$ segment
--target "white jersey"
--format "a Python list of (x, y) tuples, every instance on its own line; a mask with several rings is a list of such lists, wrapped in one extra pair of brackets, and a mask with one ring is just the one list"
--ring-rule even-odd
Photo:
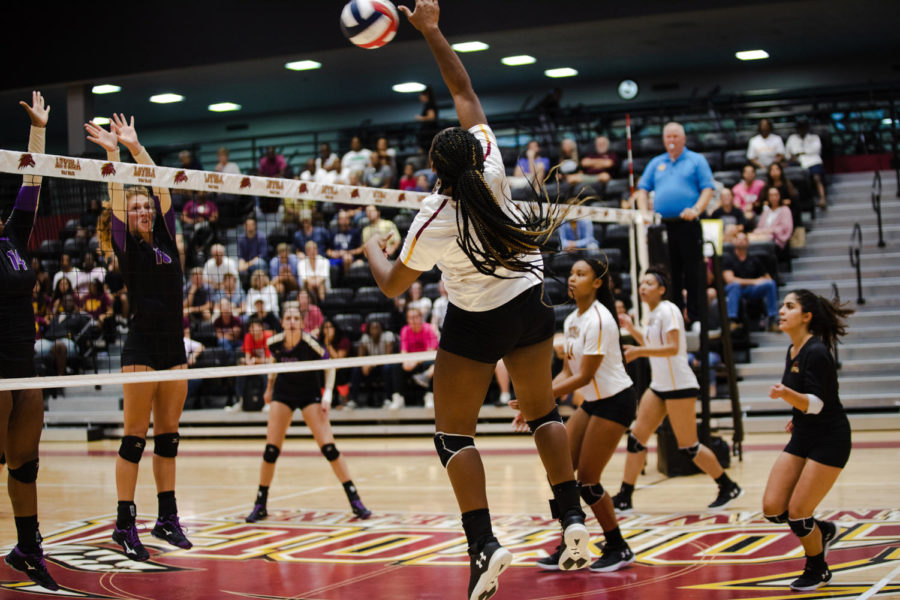
[(644, 337), (646, 346), (650, 348), (665, 346), (667, 333), (674, 330), (678, 331), (678, 351), (674, 356), (662, 357), (650, 357), (651, 373), (651, 381), (650, 386), (653, 390), (664, 392), (678, 390), (699, 388), (699, 384), (688, 363), (684, 320), (677, 306), (670, 302), (663, 300), (649, 315), (649, 319)]
[[(500, 268), (495, 273), (503, 278), (479, 273), (458, 245), (456, 204), (448, 197), (435, 194), (425, 199), (409, 230), (399, 257), (403, 264), (414, 270), (428, 271), (436, 264), (441, 271), (450, 302), (461, 309), (472, 312), (481, 312), (497, 308), (542, 281), (542, 259), (540, 253), (534, 253), (532, 261), (538, 272), (519, 273)], [(484, 178), (497, 201), (506, 213), (515, 218), (519, 211), (510, 201), (510, 190), (496, 138), (487, 124), (478, 124), (469, 129), (482, 145), (484, 156)]]
[(608, 398), (632, 386), (632, 381), (625, 370), (619, 345), (619, 327), (615, 319), (607, 308), (595, 300), (585, 312), (579, 315), (577, 309), (568, 315), (564, 323), (566, 360), (573, 374), (579, 371), (582, 358), (587, 355), (603, 356), (601, 363), (590, 382), (579, 389), (586, 401)]

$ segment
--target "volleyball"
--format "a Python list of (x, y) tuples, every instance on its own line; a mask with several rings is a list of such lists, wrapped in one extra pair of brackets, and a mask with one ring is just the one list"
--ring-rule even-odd
[(375, 49), (383, 46), (393, 39), (396, 33), (399, 21), (398, 13), (393, 3), (388, 0), (350, 0), (343, 8), (341, 16), (341, 28), (344, 34), (353, 44), (366, 49)]

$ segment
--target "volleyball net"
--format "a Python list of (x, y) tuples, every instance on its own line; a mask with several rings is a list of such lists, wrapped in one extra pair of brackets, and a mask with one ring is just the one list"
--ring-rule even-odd
[[(157, 166), (5, 150), (0, 150), (0, 219), (8, 219), (23, 175), (42, 175), (40, 201), (26, 259), (40, 275), (32, 300), (35, 307), (35, 363), (39, 378), (0, 380), (0, 390), (89, 386), (184, 379), (216, 380), (332, 368), (347, 372), (358, 367), (433, 360), (434, 351), (399, 355), (399, 331), (406, 323), (405, 306), (418, 306), (426, 323), (431, 321), (429, 308), (441, 295), (437, 268), (420, 276), (421, 290), (398, 302), (381, 294), (361, 253), (347, 259), (326, 251), (361, 243), (368, 227), (383, 231), (397, 229), (401, 242), (427, 193)], [(184, 273), (184, 341), (190, 370), (120, 373), (122, 344), (127, 334), (128, 294), (113, 255), (103, 253), (95, 231), (109, 184), (169, 189), (174, 204), (176, 237)], [(571, 264), (581, 256), (595, 256), (607, 262), (617, 279), (619, 296), (636, 306), (639, 265), (647, 265), (646, 229), (638, 212), (597, 206), (571, 206), (565, 219), (590, 219), (599, 248), (545, 255), (548, 293), (555, 306), (558, 325), (572, 308), (567, 302), (565, 283)], [(310, 332), (321, 340), (326, 320), (338, 331), (328, 342), (349, 351), (348, 358), (276, 364), (243, 364), (247, 354), (264, 353), (264, 339), (280, 329), (280, 318), (287, 302), (297, 303), (313, 322)], [(392, 333), (396, 342), (392, 354), (358, 357), (355, 348), (373, 320)], [(247, 218), (253, 216), (258, 235), (250, 242)], [(316, 242), (316, 259), (306, 259), (309, 240)]]

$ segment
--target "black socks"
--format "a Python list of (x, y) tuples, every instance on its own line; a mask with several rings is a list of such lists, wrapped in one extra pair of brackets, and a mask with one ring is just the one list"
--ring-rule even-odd
[(493, 533), (490, 520), (489, 509), (485, 508), (466, 512), (462, 514), (462, 522), (470, 551), (480, 548), (493, 537)]
[(134, 501), (119, 501), (117, 505), (117, 514), (116, 527), (120, 529), (124, 529), (131, 526), (135, 523), (136, 511), (136, 507)]
[(157, 494), (158, 498), (158, 514), (161, 519), (177, 513), (177, 509), (174, 490), (172, 491), (161, 492)]
[(27, 553), (35, 553), (40, 547), (41, 538), (38, 532), (38, 524), (37, 515), (22, 517), (14, 517), (15, 524), (17, 532), (17, 544), (20, 550)]
[(349, 501), (359, 500), (359, 496), (355, 487), (351, 479), (342, 484), (345, 492)]

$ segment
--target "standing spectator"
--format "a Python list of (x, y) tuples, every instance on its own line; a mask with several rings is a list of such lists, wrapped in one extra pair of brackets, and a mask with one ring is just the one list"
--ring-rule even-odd
[(243, 324), (240, 318), (234, 314), (232, 303), (226, 298), (222, 298), (218, 303), (219, 314), (213, 323), (216, 331), (217, 340), (219, 345), (227, 350), (233, 357), (242, 347), (244, 337)]
[(287, 163), (284, 156), (277, 153), (274, 146), (268, 146), (264, 155), (259, 161), (258, 170), (259, 175), (265, 177), (284, 177), (287, 167)]
[(776, 283), (757, 258), (748, 254), (749, 240), (746, 234), (740, 232), (735, 239), (733, 251), (724, 253), (722, 265), (728, 317), (734, 329), (738, 322), (739, 306), (742, 298), (757, 299), (761, 298), (765, 301), (766, 313), (768, 318), (767, 327), (772, 332), (779, 332), (777, 315), (779, 308)]
[[(368, 323), (366, 330), (358, 344), (358, 356), (376, 356), (394, 353), (396, 341), (394, 333), (384, 329), (384, 325), (379, 320), (373, 320)], [(359, 393), (361, 384), (365, 382), (371, 391), (372, 382), (380, 381), (387, 398), (391, 398), (393, 392), (392, 387), (393, 378), (391, 373), (393, 365), (364, 365), (354, 368), (351, 375), (351, 400), (359, 403)], [(370, 393), (368, 399), (368, 406), (373, 408), (382, 406), (376, 400), (375, 394)], [(389, 405), (390, 401), (386, 400), (384, 405)]]
[(276, 288), (270, 284), (270, 279), (262, 269), (253, 272), (251, 276), (251, 287), (247, 295), (246, 307), (249, 312), (255, 310), (255, 304), (257, 300), (262, 299), (266, 312), (272, 312), (277, 316), (279, 313), (278, 296)]
[(398, 183), (398, 189), (405, 191), (411, 191), (415, 190), (416, 185), (415, 166), (411, 163), (405, 163), (403, 174)]
[(558, 229), (560, 237), (561, 249), (568, 252), (573, 252), (585, 249), (595, 249), (599, 248), (599, 242), (594, 238), (593, 231), (593, 222), (587, 217), (579, 219), (572, 219), (566, 223), (562, 224)]
[(768, 190), (768, 202), (758, 220), (757, 225), (753, 232), (752, 240), (770, 240), (775, 243), (779, 260), (789, 260), (789, 243), (794, 227), (790, 208), (782, 204), (779, 189), (771, 186)]
[(788, 137), (786, 148), (786, 154), (789, 161), (798, 164), (809, 172), (815, 184), (819, 196), (818, 204), (819, 208), (827, 208), (827, 204), (824, 185), (824, 178), (825, 174), (823, 162), (821, 156), (822, 145), (820, 137), (816, 134), (809, 131), (809, 124), (807, 120), (802, 120), (797, 123), (797, 132)]
[(315, 159), (317, 178), (320, 171), (340, 171), (339, 157), (333, 152), (329, 143), (328, 142), (324, 142), (320, 145), (319, 154)]
[(431, 316), (431, 323), (439, 334), (443, 328), (444, 320), (446, 316), (449, 305), (449, 296), (443, 281), (439, 280), (438, 285), (439, 297), (433, 301)]
[(723, 188), (720, 192), (719, 200), (721, 205), (712, 213), (711, 218), (716, 219), (721, 219), (723, 222), (723, 238), (725, 243), (733, 242), (737, 234), (745, 230), (746, 220), (743, 211), (734, 204), (734, 197), (731, 191), (727, 188)]
[(663, 129), (663, 141), (667, 151), (651, 160), (641, 177), (636, 195), (638, 207), (643, 211), (649, 210), (649, 191), (655, 191), (654, 211), (661, 215), (667, 231), (672, 285), (671, 297), (680, 310), (685, 310), (682, 290), (687, 289), (687, 314), (690, 321), (697, 322), (700, 312), (700, 302), (705, 300), (704, 272), (702, 268), (702, 233), (699, 218), (705, 211), (715, 188), (710, 167), (705, 157), (686, 148), (686, 136), (682, 125), (671, 121)]
[(241, 314), (245, 312), (245, 305), (246, 297), (242, 288), (237, 285), (237, 279), (232, 272), (226, 272), (223, 276), (223, 285), (221, 289), (215, 291), (213, 295), (214, 302), (218, 303), (226, 299), (234, 310)]
[(300, 227), (294, 235), (293, 240), (293, 246), (299, 258), (304, 257), (304, 249), (309, 241), (314, 241), (320, 254), (324, 256), (326, 250), (330, 244), (331, 236), (329, 231), (323, 227), (314, 225), (312, 218), (312, 212), (308, 209), (304, 209), (300, 211)]
[(369, 225), (364, 228), (362, 234), (363, 245), (375, 232), (387, 238), (385, 250), (386, 254), (390, 256), (394, 254), (402, 241), (398, 228), (393, 222), (381, 218), (380, 210), (374, 205), (368, 205), (365, 210), (366, 216), (369, 221)]
[(614, 173), (617, 165), (618, 160), (616, 154), (610, 150), (610, 142), (608, 138), (602, 135), (595, 138), (594, 145), (594, 151), (585, 155), (581, 160), (581, 166), (584, 174), (597, 176), (599, 182), (604, 183), (609, 181)]
[(326, 251), (326, 255), (332, 264), (341, 267), (344, 273), (348, 272), (351, 265), (355, 262), (359, 262), (363, 253), (361, 231), (352, 225), (350, 214), (344, 210), (340, 210), (337, 215), (337, 229), (331, 237), (331, 243)]
[(249, 283), (249, 272), (265, 265), (268, 251), (266, 236), (258, 231), (256, 217), (250, 216), (244, 222), (244, 234), (238, 238), (238, 273), (245, 288)]
[(94, 280), (104, 281), (106, 277), (106, 269), (96, 264), (92, 253), (87, 252), (83, 255), (81, 271), (76, 274), (77, 285), (75, 290), (79, 297), (87, 294), (90, 283)]
[(756, 178), (757, 172), (753, 164), (748, 164), (743, 167), (741, 181), (736, 184), (732, 189), (736, 205), (744, 212), (761, 207), (762, 200), (760, 196), (765, 186), (765, 181)]
[(60, 269), (54, 276), (52, 283), (52, 288), (55, 290), (60, 279), (64, 277), (69, 281), (72, 291), (76, 291), (78, 284), (78, 277), (81, 270), (73, 266), (71, 256), (67, 253), (62, 253), (60, 257)]
[(229, 154), (229, 150), (225, 147), (220, 147), (217, 151), (217, 163), (214, 171), (227, 174), (241, 174), (240, 167), (234, 162), (230, 161)]
[(748, 142), (747, 157), (748, 161), (757, 168), (767, 168), (774, 163), (780, 163), (784, 160), (785, 148), (782, 138), (778, 135), (772, 132), (772, 125), (770, 120), (765, 118), (760, 120), (758, 127), (758, 134), (752, 137)]
[[(408, 307), (406, 312), (407, 324), (400, 331), (400, 353), (413, 353), (438, 349), (438, 335), (430, 323), (425, 323), (421, 313), (417, 308)], [(411, 380), (413, 375), (425, 372), (432, 367), (435, 361), (420, 361), (408, 360), (394, 366), (394, 379), (392, 401), (389, 407), (392, 411), (405, 407), (405, 399), (401, 391), (406, 387), (407, 380)], [(433, 396), (430, 391), (426, 393), (424, 404), (426, 408), (433, 408)]]
[(190, 318), (193, 323), (211, 320), (212, 302), (212, 289), (205, 282), (203, 274), (203, 269), (199, 267), (195, 267), (191, 269), (189, 282), (185, 289), (184, 298), (184, 312), (185, 316)]
[(204, 279), (213, 290), (221, 289), (223, 286), (224, 275), (229, 272), (238, 277), (238, 266), (232, 258), (225, 256), (225, 247), (221, 244), (214, 244), (210, 250), (211, 257), (206, 263), (203, 268)]
[(363, 185), (376, 188), (390, 188), (393, 180), (393, 171), (390, 164), (390, 159), (387, 155), (377, 154), (371, 155), (371, 164), (365, 171), (363, 177)]
[(303, 288), (308, 291), (318, 304), (323, 303), (327, 294), (331, 290), (330, 273), (330, 261), (319, 254), (317, 243), (311, 239), (304, 246), (305, 256), (299, 260), (297, 267), (298, 279), (302, 284)]
[(419, 100), (422, 106), (420, 114), (415, 116), (415, 120), (419, 123), (418, 139), (419, 147), (426, 153), (431, 146), (432, 140), (439, 129), (438, 123), (439, 111), (433, 87), (429, 85), (419, 94)]
[(363, 172), (370, 163), (371, 151), (363, 147), (361, 140), (358, 136), (354, 136), (351, 140), (351, 148), (343, 157), (341, 162), (343, 170), (347, 171), (348, 176), (350, 172)]
[(315, 337), (319, 336), (322, 324), (324, 323), (324, 316), (321, 309), (316, 305), (311, 302), (311, 298), (308, 292), (301, 289), (298, 294), (297, 302), (303, 321), (303, 331), (307, 332)]

